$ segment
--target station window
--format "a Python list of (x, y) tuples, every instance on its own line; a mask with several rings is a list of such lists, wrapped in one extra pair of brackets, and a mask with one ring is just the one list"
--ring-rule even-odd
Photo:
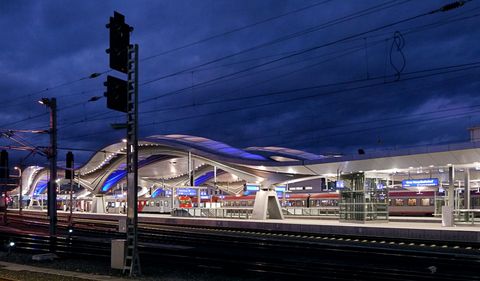
[(395, 206), (404, 206), (404, 199), (395, 199)]
[(416, 206), (416, 199), (414, 198), (409, 198), (407, 204), (408, 202), (408, 206)]
[(431, 204), (431, 203), (429, 198), (422, 198), (421, 201), (421, 206), (430, 206)]

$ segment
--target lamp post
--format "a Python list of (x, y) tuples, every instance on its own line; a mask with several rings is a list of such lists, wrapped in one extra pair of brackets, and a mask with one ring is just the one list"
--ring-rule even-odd
[(50, 127), (49, 131), (50, 137), (50, 148), (48, 152), (48, 157), (50, 161), (50, 178), (48, 186), (48, 215), (50, 219), (49, 231), (51, 240), (51, 250), (54, 251), (55, 240), (57, 220), (56, 200), (57, 190), (57, 185), (56, 181), (57, 177), (57, 107), (56, 98), (43, 98), (37, 102), (44, 105), (50, 109)]
[(19, 196), (19, 214), (22, 215), (22, 206), (23, 198), (22, 181), (22, 171), (20, 167), (19, 166), (15, 166), (14, 169), (18, 171), (19, 175), (18, 174)]

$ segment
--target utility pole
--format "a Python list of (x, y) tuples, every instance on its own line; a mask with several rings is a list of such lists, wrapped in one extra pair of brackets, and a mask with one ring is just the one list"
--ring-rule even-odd
[(68, 179), (70, 183), (70, 203), (69, 222), (69, 233), (72, 229), (73, 219), (73, 189), (74, 169), (74, 157), (73, 153), (70, 151), (66, 154), (66, 164), (65, 175), (65, 179)]
[(50, 127), (49, 131), (50, 137), (50, 147), (47, 155), (50, 162), (50, 177), (48, 185), (48, 192), (47, 190), (48, 198), (48, 214), (50, 223), (49, 225), (50, 243), (51, 251), (54, 252), (55, 250), (56, 237), (57, 215), (57, 211), (56, 207), (57, 201), (57, 156), (57, 107), (56, 98), (43, 98), (38, 102), (46, 106), (50, 109)]
[(51, 98), (49, 107), (51, 111), (50, 122), (50, 145), (51, 147), (49, 155), (50, 159), (50, 177), (48, 194), (48, 198), (50, 222), (50, 236), (55, 240), (56, 233), (57, 219), (57, 210), (56, 206), (57, 202), (57, 144), (57, 109), (56, 98)]

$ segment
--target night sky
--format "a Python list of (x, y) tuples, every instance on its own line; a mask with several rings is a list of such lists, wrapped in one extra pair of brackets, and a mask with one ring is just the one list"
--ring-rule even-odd
[[(4, 0), (0, 3), (0, 23), (3, 38), (0, 47), (0, 94), (2, 98), (0, 129), (47, 129), (49, 124), (48, 109), (36, 102), (43, 97), (56, 97), (59, 110), (59, 148), (86, 149), (76, 152), (77, 161), (85, 161), (96, 150), (124, 138), (126, 132), (112, 129), (110, 124), (125, 122), (124, 114), (107, 109), (103, 86), (108, 70), (108, 29), (104, 26), (115, 10), (125, 15), (127, 23), (134, 27), (130, 42), (140, 45), (140, 138), (156, 134), (184, 134), (201, 136), (242, 148), (253, 146), (283, 146), (321, 154), (337, 153), (352, 154), (362, 147), (366, 152), (403, 147), (469, 141), (467, 128), (480, 124), (479, 68), (480, 64), (480, 2), (472, 1), (455, 10), (427, 14), (453, 1), (300, 1), (259, 0), (145, 1), (46, 1)], [(16, 136), (35, 146), (48, 146), (48, 136), (23, 133)], [(47, 160), (38, 154), (27, 158), (27, 164), (44, 164)], [(11, 151), (12, 162), (18, 161), (28, 153)], [(9, 139), (0, 138), (0, 145), (14, 145)], [(103, 73), (100, 77), (89, 79), (91, 73)], [(64, 160), (65, 150), (59, 150), (59, 160)], [(87, 101), (96, 95), (103, 98), (94, 102)], [(108, 74), (123, 78), (122, 74), (113, 71)]]

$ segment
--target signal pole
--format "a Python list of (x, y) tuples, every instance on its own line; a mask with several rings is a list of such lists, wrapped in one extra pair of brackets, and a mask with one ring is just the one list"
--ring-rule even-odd
[[(130, 270), (130, 275), (141, 274), (140, 262), (138, 252), (138, 190), (138, 105), (138, 44), (129, 47), (129, 61), (128, 80), (127, 119), (127, 200), (128, 204), (127, 217), (127, 254), (125, 258), (124, 271)], [(132, 247), (130, 252), (129, 247)]]
[(105, 84), (107, 88), (105, 95), (107, 98), (107, 108), (126, 113), (127, 121), (126, 126), (127, 152), (126, 166), (127, 176), (127, 201), (128, 205), (126, 225), (127, 229), (126, 249), (124, 258), (123, 273), (129, 272), (129, 276), (140, 275), (141, 273), (140, 261), (138, 251), (138, 208), (137, 204), (138, 188), (138, 56), (139, 48), (137, 44), (130, 46), (130, 33), (133, 29), (125, 21), (124, 16), (114, 11), (114, 16), (110, 18), (110, 22), (106, 25), (110, 30), (110, 48), (106, 50), (109, 55), (109, 66), (113, 69), (123, 73), (127, 74), (127, 81), (109, 75)]

